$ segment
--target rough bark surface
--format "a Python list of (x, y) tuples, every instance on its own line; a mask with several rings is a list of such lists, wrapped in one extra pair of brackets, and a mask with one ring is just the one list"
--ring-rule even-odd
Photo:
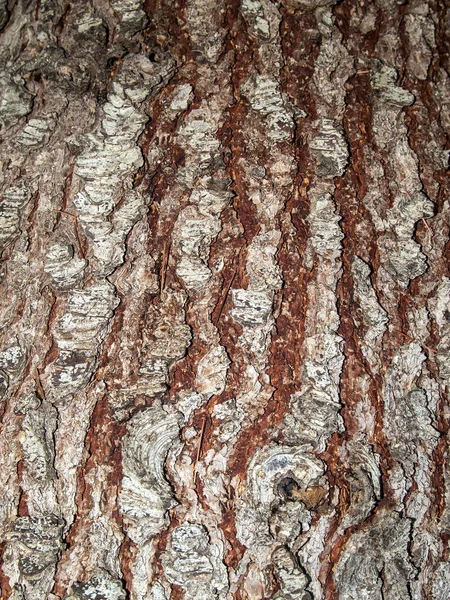
[(448, 446), (450, 361), (449, 182), (447, 176), (450, 128), (449, 5), (436, 0), (108, 0), (0, 0), (1, 245), (0, 372), (0, 534), (2, 599), (25, 600), (269, 600), (447, 600), (450, 596), (450, 472)]

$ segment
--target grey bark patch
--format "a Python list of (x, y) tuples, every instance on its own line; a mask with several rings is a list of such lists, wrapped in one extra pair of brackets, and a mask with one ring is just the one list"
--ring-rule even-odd
[(406, 598), (410, 597), (408, 581), (415, 575), (416, 571), (407, 552), (411, 528), (411, 522), (394, 514), (390, 516), (386, 515), (378, 518), (369, 532), (366, 528), (355, 534), (342, 555), (336, 569), (336, 576), (337, 588), (341, 597), (346, 600), (361, 598), (381, 599), (387, 594), (393, 598)]
[(85, 582), (75, 582), (72, 587), (70, 595), (64, 600), (126, 600), (126, 592), (123, 588), (122, 582), (115, 578), (105, 571), (98, 570), (90, 579)]
[(4, 190), (2, 194), (3, 200), (0, 206), (0, 250), (18, 233), (22, 210), (31, 198), (32, 193), (28, 187), (23, 181)]
[(83, 278), (85, 269), (87, 265), (87, 261), (79, 258), (75, 255), (74, 246), (65, 244), (55, 244), (48, 249), (44, 270), (51, 276), (55, 288), (64, 289), (70, 289), (77, 285)]
[(2, 400), (6, 394), (8, 389), (9, 382), (9, 378), (6, 372), (2, 370), (0, 370), (0, 400)]
[(409, 106), (413, 104), (415, 100), (414, 95), (407, 90), (397, 86), (396, 84), (398, 77), (397, 71), (393, 68), (379, 62), (375, 64), (375, 69), (371, 76), (371, 84), (374, 90), (376, 90), (381, 101), (392, 104), (399, 107)]
[(120, 511), (130, 523), (129, 534), (139, 545), (143, 543), (160, 532), (167, 523), (166, 511), (177, 504), (172, 489), (164, 474), (164, 464), (170, 448), (178, 442), (182, 418), (179, 413), (169, 414), (157, 405), (136, 415), (130, 423), (129, 432), (124, 442), (123, 457), (123, 469), (124, 475), (119, 500)]
[(317, 126), (318, 130), (317, 134), (312, 140), (309, 145), (315, 158), (317, 163), (316, 172), (319, 177), (335, 177), (343, 175), (348, 161), (348, 146), (342, 131), (337, 128), (331, 119), (321, 119)]
[(33, 104), (33, 95), (26, 89), (24, 80), (18, 75), (10, 75), (3, 71), (0, 75), (0, 123), (2, 128), (8, 128), (16, 124), (23, 117), (31, 112)]
[(184, 589), (186, 599), (204, 598), (206, 600), (223, 600), (227, 597), (228, 583), (227, 570), (220, 558), (220, 549), (211, 545), (206, 529), (202, 525), (193, 523), (185, 523), (172, 531), (169, 548), (163, 555), (162, 562), (165, 574), (170, 583), (177, 584)]

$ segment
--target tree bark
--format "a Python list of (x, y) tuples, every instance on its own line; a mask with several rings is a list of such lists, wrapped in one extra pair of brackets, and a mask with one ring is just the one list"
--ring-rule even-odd
[(0, 0), (1, 245), (0, 438), (1, 597), (17, 600), (226, 600), (340, 600), (449, 599), (450, 477), (448, 447), (450, 362), (449, 181), (447, 176), (450, 126), (449, 3), (432, 0), (145, 0)]

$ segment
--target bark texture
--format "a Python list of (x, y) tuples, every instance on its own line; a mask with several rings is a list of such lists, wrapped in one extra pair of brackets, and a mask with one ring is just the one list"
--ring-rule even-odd
[(450, 131), (449, 5), (438, 0), (117, 0), (0, 0), (1, 243), (0, 375), (1, 597), (16, 600), (406, 600), (447, 600), (450, 596), (450, 475), (448, 447), (450, 361), (449, 182), (447, 175)]

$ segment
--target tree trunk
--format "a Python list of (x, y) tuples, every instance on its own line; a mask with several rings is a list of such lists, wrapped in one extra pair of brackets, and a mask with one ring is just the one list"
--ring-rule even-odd
[(450, 595), (450, 474), (448, 450), (450, 318), (448, 137), (450, 133), (449, 8), (440, 0), (146, 0), (0, 0), (0, 117), (2, 138), (0, 404), (2, 431), (0, 442), (1, 597), (17, 600), (269, 600), (363, 600), (448, 599)]

